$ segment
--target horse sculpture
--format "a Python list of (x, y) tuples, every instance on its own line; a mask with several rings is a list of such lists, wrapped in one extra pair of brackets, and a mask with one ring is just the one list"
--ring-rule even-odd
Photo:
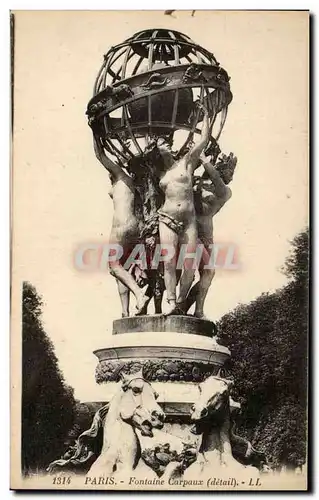
[(229, 474), (229, 470), (237, 470), (241, 476), (246, 469), (250, 477), (258, 476), (259, 472), (257, 468), (243, 465), (234, 458), (232, 451), (232, 444), (230, 398), (229, 390), (233, 382), (216, 376), (211, 376), (199, 385), (199, 397), (191, 409), (191, 420), (194, 424), (191, 430), (194, 434), (202, 434), (202, 439), (196, 462), (191, 465), (185, 472), (183, 477), (187, 479), (206, 475), (210, 476), (224, 473)]
[(141, 448), (136, 429), (140, 431), (143, 436), (153, 437), (153, 428), (162, 429), (164, 424), (165, 415), (156, 401), (158, 396), (149, 383), (144, 379), (141, 371), (132, 375), (120, 374), (121, 382), (116, 393), (111, 401), (96, 412), (91, 427), (80, 435), (71, 455), (55, 461), (50, 464), (46, 470), (50, 473), (56, 473), (65, 471), (76, 473), (86, 473), (90, 476), (109, 476), (120, 471), (135, 471), (137, 466), (141, 473), (153, 476), (153, 472), (141, 459)]
[(88, 472), (88, 476), (101, 475), (108, 476), (123, 470), (126, 472), (133, 471), (137, 466), (141, 456), (141, 448), (136, 429), (139, 429), (143, 436), (153, 437), (153, 428), (162, 429), (164, 424), (165, 415), (156, 401), (158, 396), (149, 383), (143, 378), (142, 371), (133, 375), (121, 375), (121, 386), (110, 403), (107, 415), (105, 419), (103, 430), (103, 443), (101, 453)]

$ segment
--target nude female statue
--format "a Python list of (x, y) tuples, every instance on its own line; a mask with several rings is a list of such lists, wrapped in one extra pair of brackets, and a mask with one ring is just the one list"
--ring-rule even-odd
[[(159, 184), (164, 194), (164, 203), (158, 212), (159, 218), (159, 232), (161, 244), (170, 245), (175, 249), (175, 257), (179, 245), (186, 244), (188, 253), (196, 251), (197, 229), (193, 195), (193, 173), (197, 166), (200, 155), (208, 143), (210, 131), (208, 113), (206, 109), (202, 107), (204, 114), (202, 130), (200, 139), (185, 156), (177, 160), (173, 156), (170, 145), (165, 138), (157, 138), (155, 150), (160, 160), (159, 175), (160, 179)], [(180, 282), (180, 290), (178, 300), (176, 296), (176, 258), (164, 262), (164, 279), (169, 307), (165, 315), (181, 313), (178, 306), (184, 303), (193, 280), (195, 269), (191, 266), (184, 266)]]
[[(213, 218), (231, 197), (232, 192), (228, 185), (233, 178), (234, 170), (237, 163), (237, 158), (231, 152), (229, 156), (221, 155), (220, 161), (214, 166), (205, 155), (201, 155), (202, 164), (205, 170), (204, 174), (199, 180), (194, 187), (194, 195), (196, 215), (198, 234), (198, 238), (204, 246), (209, 257), (213, 250)], [(194, 316), (200, 318), (204, 318), (204, 303), (215, 272), (214, 267), (205, 268), (205, 264), (209, 264), (204, 257), (199, 267), (200, 279), (191, 289), (183, 307), (184, 312), (187, 312), (194, 302), (196, 302)]]
[[(110, 243), (119, 244), (123, 249), (123, 253), (127, 258), (127, 251), (132, 249), (139, 240), (142, 222), (136, 215), (136, 193), (132, 179), (121, 167), (106, 156), (101, 142), (99, 137), (93, 136), (95, 153), (97, 158), (109, 172), (112, 184), (112, 190), (110, 194), (113, 201), (114, 211), (110, 239)], [(119, 292), (122, 304), (123, 316), (128, 315), (128, 295), (126, 292), (126, 288), (130, 290), (134, 295), (136, 299), (136, 303), (137, 315), (141, 313), (148, 299), (143, 292), (130, 272), (124, 269), (121, 260), (109, 261), (110, 273), (117, 279)]]

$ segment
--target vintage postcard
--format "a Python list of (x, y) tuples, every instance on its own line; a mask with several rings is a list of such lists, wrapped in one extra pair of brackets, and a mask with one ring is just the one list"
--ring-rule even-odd
[(307, 490), (308, 333), (309, 99), (309, 11), (157, 11), (16, 11), (11, 14), (12, 52), (12, 300), (11, 339), (11, 488), (62, 490), (250, 491)]

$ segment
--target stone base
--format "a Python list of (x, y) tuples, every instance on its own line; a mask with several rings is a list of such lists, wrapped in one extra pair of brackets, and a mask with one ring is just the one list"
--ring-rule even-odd
[(107, 346), (94, 352), (100, 361), (96, 373), (96, 381), (99, 383), (119, 380), (119, 375), (122, 370), (127, 373), (133, 373), (142, 368), (145, 377), (150, 381), (185, 381), (200, 382), (220, 369), (230, 354), (228, 349), (218, 344), (215, 339), (211, 339), (203, 336), (170, 332), (143, 332), (139, 333), (122, 334), (112, 338)]
[(155, 315), (153, 316), (130, 317), (114, 321), (113, 326), (113, 334), (106, 345), (94, 352), (99, 361), (96, 371), (96, 380), (98, 384), (105, 384), (105, 401), (109, 401), (114, 393), (116, 384), (120, 379), (120, 372), (131, 374), (137, 372), (142, 368), (144, 377), (151, 382), (153, 387), (159, 394), (159, 401), (168, 417), (186, 417), (189, 413), (190, 406), (194, 401), (198, 393), (197, 385), (211, 375), (225, 376), (223, 365), (230, 356), (229, 350), (217, 342), (216, 337), (212, 337), (212, 333), (216, 331), (214, 323), (189, 316), (173, 316)]
[(198, 384), (213, 375), (221, 377), (225, 376), (224, 363), (230, 356), (230, 351), (216, 341), (216, 326), (212, 322), (188, 316), (174, 316), (155, 315), (151, 316), (131, 317), (117, 320), (113, 322), (113, 334), (102, 347), (94, 352), (98, 359), (98, 365), (96, 369), (96, 380), (100, 389), (100, 400), (108, 404), (119, 389), (120, 374), (133, 374), (142, 371), (144, 379), (148, 380), (158, 395), (157, 401), (166, 416), (163, 429), (153, 429), (153, 437), (145, 437), (137, 430), (141, 446), (143, 461), (158, 474), (163, 473), (170, 460), (178, 463), (185, 460), (195, 461), (201, 438), (191, 433), (191, 407), (199, 397)]
[(162, 314), (156, 315), (134, 316), (115, 320), (113, 323), (113, 335), (125, 333), (152, 332), (172, 332), (188, 334), (193, 334), (210, 337), (216, 336), (217, 332), (216, 325), (211, 321), (197, 318), (193, 316), (166, 316)]

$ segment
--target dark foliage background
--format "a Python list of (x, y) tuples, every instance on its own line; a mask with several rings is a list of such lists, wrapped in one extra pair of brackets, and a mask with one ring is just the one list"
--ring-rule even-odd
[(293, 468), (304, 463), (306, 459), (307, 384), (308, 313), (308, 258), (309, 234), (307, 229), (296, 236), (292, 243), (291, 252), (284, 265), (283, 271), (289, 279), (288, 284), (274, 293), (265, 293), (247, 305), (240, 305), (233, 311), (222, 317), (218, 324), (219, 335), (221, 343), (229, 347), (232, 354), (229, 367), (235, 379), (234, 395), (242, 404), (242, 412), (238, 429), (239, 433), (251, 439), (255, 446), (266, 452), (272, 466)]
[(74, 421), (76, 406), (72, 388), (66, 384), (59, 367), (52, 343), (42, 327), (41, 316), (42, 300), (34, 287), (26, 281), (23, 285), (23, 321), (22, 334), (23, 338), (22, 379), (22, 469), (24, 474), (43, 471), (53, 459), (59, 458), (65, 449), (65, 441), (68, 433)]

